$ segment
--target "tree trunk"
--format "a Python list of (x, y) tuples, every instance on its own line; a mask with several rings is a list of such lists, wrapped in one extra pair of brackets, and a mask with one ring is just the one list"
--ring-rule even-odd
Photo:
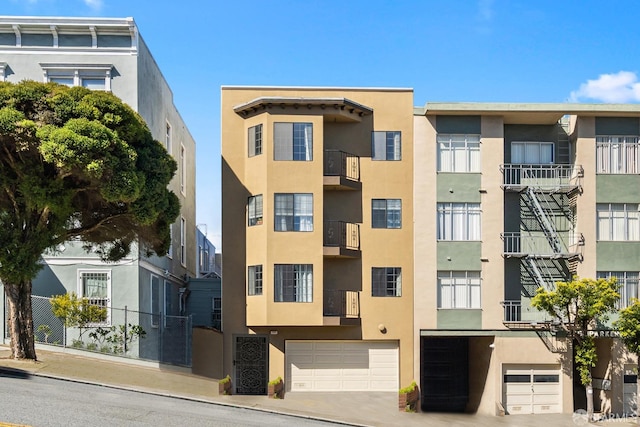
[(28, 280), (18, 284), (14, 284), (4, 283), (5, 294), (7, 298), (9, 311), (8, 327), (10, 336), (11, 357), (17, 359), (26, 359), (37, 360), (35, 348), (31, 296), (32, 286), (31, 280)]
[(593, 416), (594, 412), (593, 391), (592, 380), (590, 380), (588, 384), (585, 386), (586, 390), (587, 415), (588, 422), (592, 422), (594, 420)]

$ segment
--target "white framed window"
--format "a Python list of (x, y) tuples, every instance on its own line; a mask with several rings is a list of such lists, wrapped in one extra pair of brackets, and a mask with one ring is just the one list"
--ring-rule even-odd
[(438, 295), (438, 308), (443, 309), (481, 309), (481, 283), (480, 272), (476, 271), (437, 271)]
[(180, 190), (183, 196), (186, 194), (187, 177), (186, 156), (186, 151), (184, 145), (180, 144)]
[(262, 123), (257, 125), (249, 128), (248, 131), (248, 157), (256, 156), (262, 154)]
[(248, 226), (262, 225), (263, 221), (263, 196), (261, 195), (251, 196), (248, 199)]
[(220, 331), (222, 330), (222, 299), (219, 297), (212, 297), (212, 327)]
[(480, 135), (448, 134), (437, 134), (437, 167), (438, 172), (474, 173), (481, 171), (480, 154)]
[(181, 216), (180, 225), (180, 261), (183, 266), (186, 264), (186, 219), (182, 217)]
[(274, 124), (274, 160), (282, 160), (309, 161), (313, 160), (313, 123), (290, 123), (278, 122)]
[(262, 295), (263, 291), (263, 278), (262, 265), (254, 265), (252, 266), (248, 266), (248, 288), (247, 286), (248, 295)]
[(438, 240), (461, 241), (479, 241), (481, 238), (481, 211), (479, 203), (437, 203), (437, 212)]
[(402, 226), (402, 204), (401, 199), (372, 199), (372, 228), (400, 229)]
[(372, 131), (372, 160), (376, 160), (397, 161), (401, 160), (401, 131)]
[(596, 136), (596, 173), (603, 174), (637, 174), (640, 153), (638, 136)]
[(160, 319), (161, 289), (160, 285), (161, 283), (160, 277), (152, 274), (150, 278), (151, 309), (151, 326), (155, 328), (159, 327), (160, 323)]
[(275, 215), (274, 231), (297, 231), (308, 232), (313, 231), (313, 194), (307, 193), (276, 193), (274, 197)]
[(633, 303), (633, 299), (638, 299), (638, 295), (639, 271), (628, 272), (620, 271), (604, 272), (600, 271), (596, 273), (596, 278), (601, 279), (601, 278), (605, 279), (616, 278), (619, 287), (618, 292), (620, 295), (617, 308), (621, 309), (629, 306)]
[(638, 211), (639, 204), (605, 203), (596, 203), (597, 227), (597, 232), (598, 240), (603, 241), (640, 241), (640, 229), (639, 225), (640, 219), (640, 215)]
[(402, 294), (402, 276), (400, 267), (372, 267), (372, 296), (377, 297), (400, 297)]
[(276, 264), (274, 270), (274, 302), (313, 302), (313, 264)]
[(107, 310), (107, 317), (104, 322), (101, 322), (96, 325), (110, 325), (111, 320), (110, 311), (111, 285), (111, 270), (85, 269), (78, 271), (78, 291), (77, 293), (80, 298), (87, 299), (90, 304)]
[(173, 224), (170, 224), (169, 227), (170, 239), (170, 243), (166, 256), (169, 258), (173, 258)]
[(554, 164), (554, 142), (522, 141), (511, 142), (511, 164)]
[(172, 154), (172, 128), (171, 124), (167, 121), (166, 123), (165, 132), (165, 148), (169, 154)]
[(44, 82), (53, 82), (69, 86), (82, 86), (92, 90), (100, 90), (111, 91), (111, 72), (113, 68), (113, 64), (80, 64), (42, 63), (40, 65), (44, 72)]

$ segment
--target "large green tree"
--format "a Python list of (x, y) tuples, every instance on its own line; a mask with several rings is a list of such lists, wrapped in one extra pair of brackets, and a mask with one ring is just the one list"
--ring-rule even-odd
[(169, 225), (175, 221), (179, 212), (179, 199), (167, 187), (177, 168), (176, 163), (159, 142), (154, 140), (144, 120), (118, 98), (110, 93), (82, 88), (26, 81), (16, 84), (0, 83), (0, 274), (8, 303), (12, 358), (36, 359), (31, 303), (32, 280), (42, 267), (41, 254), (72, 238), (82, 241), (85, 249), (95, 251), (106, 261), (115, 261), (129, 254), (132, 243), (139, 241), (142, 249), (150, 253), (165, 254), (170, 244)]
[(530, 303), (537, 309), (549, 313), (574, 342), (575, 346), (575, 363), (580, 376), (581, 382), (585, 387), (587, 402), (587, 415), (589, 420), (593, 420), (593, 399), (592, 370), (598, 362), (594, 337), (588, 332), (599, 323), (606, 321), (609, 314), (615, 311), (617, 302), (620, 297), (615, 278), (609, 279), (592, 279), (575, 277), (573, 281), (557, 282), (554, 290), (550, 290), (540, 287)]

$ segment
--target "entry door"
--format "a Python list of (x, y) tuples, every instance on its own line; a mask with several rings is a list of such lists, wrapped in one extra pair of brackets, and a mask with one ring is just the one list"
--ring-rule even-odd
[(268, 335), (237, 335), (234, 339), (235, 391), (236, 394), (252, 395), (266, 395), (268, 384)]

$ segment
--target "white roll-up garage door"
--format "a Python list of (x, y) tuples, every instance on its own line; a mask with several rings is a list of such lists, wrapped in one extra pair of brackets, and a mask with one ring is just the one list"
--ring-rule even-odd
[(623, 410), (626, 415), (635, 415), (637, 412), (637, 400), (636, 396), (637, 386), (636, 382), (637, 380), (637, 375), (635, 371), (635, 366), (631, 365), (625, 365), (623, 389)]
[(398, 342), (336, 341), (287, 341), (285, 350), (287, 375), (287, 390), (292, 391), (397, 391), (399, 387), (398, 348)]
[(504, 370), (503, 381), (503, 394), (505, 411), (509, 414), (527, 414), (558, 413), (562, 412), (561, 401), (560, 368), (552, 365), (547, 368), (533, 367), (524, 365), (510, 367)]

